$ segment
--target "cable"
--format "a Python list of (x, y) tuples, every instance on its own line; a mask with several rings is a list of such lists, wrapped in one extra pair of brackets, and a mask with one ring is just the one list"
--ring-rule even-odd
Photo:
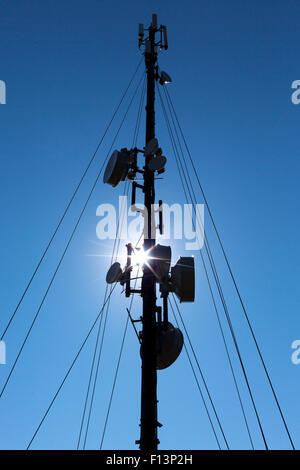
[[(104, 337), (109, 306), (109, 302), (107, 306), (104, 325), (100, 349), (98, 357), (94, 382), (88, 416), (85, 435), (84, 440), (83, 449), (85, 449), (88, 433), (95, 392), (96, 387), (99, 368)], [(146, 76), (143, 83), (140, 101), (138, 109), (137, 117), (132, 144), (133, 149), (136, 145), (139, 132), (140, 123), (141, 119), (142, 107), (144, 100), (146, 88)], [(95, 363), (96, 352), (98, 347), (98, 343), (101, 325), (99, 325), (99, 331), (97, 337), (93, 359), (91, 368), (90, 375), (82, 419), (81, 424), (80, 431), (77, 448), (78, 450), (80, 443), (80, 441), (85, 414), (91, 382), (93, 372)], [(120, 245), (120, 238), (118, 237), (119, 229), (119, 221), (118, 219), (117, 234), (114, 243), (111, 263), (113, 261), (116, 245), (116, 240), (118, 239), (117, 247), (116, 252), (116, 259), (118, 254)], [(128, 197), (129, 187), (129, 183), (127, 180), (125, 186), (124, 196)], [(123, 223), (123, 205), (121, 211), (121, 228)]]
[(91, 190), (81, 212), (73, 230), (65, 248), (48, 286), (36, 313), (24, 340), (16, 358), (11, 369), (6, 381), (0, 393), (1, 398), (8, 383), (28, 338), (37, 318), (54, 280), (61, 264), (67, 251), (70, 244), (79, 224), (99, 179), (106, 161), (122, 126), (140, 85), (142, 80), (140, 80), (125, 113), (121, 123), (115, 136), (109, 151), (100, 169), (94, 182)]
[[(200, 386), (191, 358), (185, 343), (184, 344), (184, 348), (188, 358), (196, 383), (201, 397), (210, 423), (218, 446), (219, 450), (221, 450), (220, 442), (219, 441), (209, 412), (208, 408), (206, 404), (205, 399)], [(170, 300), (168, 298), (170, 306), (178, 328), (179, 328), (179, 324), (172, 304)]]
[(117, 285), (116, 283), (113, 287), (111, 292), (92, 325), (89, 331), (79, 349), (67, 372), (64, 377), (48, 407), (42, 418), (33, 435), (27, 447), (27, 451), (29, 449), (36, 436), (40, 429), (43, 423), (54, 403), (57, 397), (65, 382), (77, 360), (86, 343), (92, 332), (99, 318), (103, 311), (106, 304), (109, 300)]
[(140, 102), (138, 110), (137, 118), (135, 128), (133, 139), (132, 148), (136, 147), (137, 140), (139, 132), (140, 124), (141, 121), (142, 107), (144, 101), (146, 89), (146, 74), (145, 77), (142, 89)]
[(123, 351), (124, 344), (129, 322), (129, 317), (127, 317), (126, 322), (125, 328), (122, 340), (121, 348), (120, 351), (116, 370), (112, 389), (109, 402), (109, 405), (106, 417), (104, 428), (100, 445), (100, 450), (102, 450), (102, 446), (105, 434), (107, 424), (110, 410), (114, 392), (118, 374), (121, 359)]
[[(223, 306), (226, 316), (227, 320), (229, 324), (236, 349), (241, 365), (242, 369), (248, 389), (249, 393), (259, 426), (266, 449), (268, 448), (258, 413), (251, 390), (243, 363), (235, 337), (231, 323), (227, 307), (220, 283), (217, 274), (212, 256), (208, 243), (204, 237), (204, 231), (203, 236), (204, 244), (209, 260), (215, 280), (218, 290)], [(191, 200), (193, 201), (188, 183), (187, 182), (184, 169), (181, 164), (176, 146), (164, 104), (162, 100), (159, 88), (158, 90), (160, 98), (171, 140), (178, 170), (185, 196), (188, 201), (182, 178), (182, 173), (185, 180)], [(179, 167), (179, 163), (181, 167), (181, 172)], [(203, 225), (202, 228), (203, 231)]]
[[(230, 318), (225, 299), (223, 294), (221, 285), (219, 280), (214, 262), (210, 249), (207, 238), (208, 237), (204, 238), (204, 234), (203, 223), (202, 226), (202, 232), (203, 236), (204, 244), (211, 267), (216, 284), (228, 323), (241, 366), (248, 390), (253, 407), (260, 430), (264, 443), (266, 450), (268, 447), (264, 433), (251, 389), (240, 352), (239, 349), (234, 332)], [(186, 179), (185, 172), (180, 160), (172, 132), (172, 131), (161, 95), (159, 88), (158, 89), (159, 95), (161, 102), (170, 136), (171, 141), (173, 148), (177, 166), (182, 185), (185, 194), (186, 200), (187, 197), (182, 178), (182, 173), (185, 180), (192, 203), (193, 201), (189, 186)], [(179, 163), (181, 167), (181, 171), (179, 170)], [(195, 200), (194, 204), (197, 202)]]
[(265, 363), (253, 329), (249, 318), (236, 281), (232, 270), (220, 236), (215, 223), (214, 219), (203, 188), (202, 186), (189, 149), (180, 124), (175, 110), (168, 90), (164, 91), (168, 96), (183, 140), (195, 175), (196, 178), (210, 217), (212, 223), (219, 243), (227, 266), (236, 291), (244, 314), (246, 320), (249, 328), (258, 353), (275, 401), (283, 423), (293, 450), (295, 450), (295, 448), (290, 432), (283, 414), (280, 404)]
[[(103, 315), (101, 315), (98, 329), (94, 351), (90, 373), (89, 377), (88, 384), (85, 401), (83, 411), (81, 422), (78, 439), (77, 446), (77, 450), (79, 450), (84, 421), (88, 400), (90, 389), (92, 378), (95, 362), (98, 345), (102, 323)], [(106, 285), (106, 288), (104, 296), (104, 303), (105, 301), (108, 289), (108, 285)]]
[(251, 435), (249, 426), (245, 411), (242, 400), (237, 381), (234, 371), (227, 344), (220, 318), (216, 303), (213, 292), (205, 262), (202, 253), (200, 252), (201, 257), (205, 272), (206, 277), (209, 287), (210, 292), (212, 299), (220, 330), (227, 356), (229, 364), (238, 397), (243, 416), (243, 417), (249, 438), (251, 445), (252, 450), (254, 450), (253, 440)]
[[(91, 384), (95, 363), (99, 340), (102, 323), (103, 316), (101, 316), (98, 329), (92, 362), (90, 372), (87, 389), (83, 412), (81, 422), (77, 446), (77, 450), (79, 449), (80, 443), (86, 411)], [(118, 236), (119, 232), (122, 228), (120, 228), (120, 220), (118, 220), (116, 233), (116, 237), (114, 241), (113, 249), (111, 259), (111, 264), (113, 263), (114, 257), (118, 255), (119, 247), (119, 242), (116, 254), (115, 256), (116, 242), (120, 240)], [(98, 373), (98, 371), (102, 348), (109, 306), (110, 302), (108, 302), (106, 310), (104, 326), (101, 343), (99, 356), (97, 365), (97, 369), (96, 376)], [(92, 398), (88, 420), (84, 442), (84, 449), (87, 436), (91, 412), (91, 408), (93, 400), (93, 396)], [(121, 214), (121, 227), (122, 227), (125, 213), (125, 206), (123, 209), (123, 201), (122, 199)], [(124, 196), (128, 196), (129, 185), (126, 180), (124, 192)], [(104, 296), (104, 303), (107, 295), (108, 288), (107, 284)], [(93, 390), (93, 394), (94, 396), (94, 388)], [(95, 389), (95, 382), (94, 387)]]
[[(99, 370), (100, 363), (102, 352), (104, 339), (106, 328), (107, 321), (110, 302), (108, 302), (106, 310), (104, 325), (103, 329), (101, 342), (98, 356), (95, 375), (90, 404), (87, 423), (86, 430), (84, 438), (83, 449), (85, 449), (89, 428), (91, 415), (93, 406), (95, 393), (97, 382)], [(114, 243), (113, 251), (112, 256), (112, 262), (114, 257), (115, 250), (116, 247), (116, 258), (119, 251), (120, 241), (120, 237), (116, 236)], [(122, 230), (123, 221), (125, 214), (125, 209), (123, 212), (123, 206), (122, 204), (121, 213), (121, 224), (119, 219), (118, 221), (117, 234)], [(128, 196), (129, 185), (126, 181), (125, 189), (124, 193)], [(118, 240), (117, 245), (117, 249), (116, 246), (116, 241)]]
[(181, 314), (176, 300), (174, 294), (172, 293), (173, 298), (174, 302), (182, 323), (185, 332), (196, 363), (203, 382), (212, 407), (219, 426), (225, 442), (227, 449), (228, 450), (229, 450), (229, 446), (221, 423), (217, 412), (210, 393), (203, 373), (196, 355), (195, 351), (191, 342), (190, 337), (187, 330)]
[(95, 393), (97, 382), (100, 363), (101, 358), (102, 354), (103, 345), (106, 328), (109, 309), (109, 302), (108, 302), (106, 310), (106, 312), (103, 330), (101, 342), (98, 357), (95, 375), (91, 399), (88, 416), (86, 428), (83, 445), (83, 450), (85, 450), (86, 444), (89, 428), (91, 415), (93, 406)]
[(132, 317), (128, 308), (126, 308), (127, 313), (130, 320), (136, 336), (138, 341), (139, 341), (140, 346), (141, 344), (141, 340), (136, 327), (135, 326), (135, 322)]
[(142, 62), (143, 58), (139, 62), (139, 63), (125, 91), (122, 96), (120, 101), (113, 114), (111, 119), (104, 132), (96, 148), (96, 149), (89, 162), (73, 193), (73, 194), (62, 215), (40, 259), (19, 300), (16, 307), (7, 324), (1, 337), (1, 340), (3, 340), (27, 292), (34, 278), (37, 273), (42, 262), (46, 255), (66, 215), (86, 175), (110, 127), (125, 97), (135, 77)]
[[(100, 450), (102, 450), (103, 441), (104, 439), (107, 425), (111, 407), (114, 392), (118, 374), (121, 359), (125, 340), (126, 335), (128, 327), (129, 320), (129, 316), (128, 314), (126, 322), (122, 341), (118, 360), (114, 378), (112, 389), (111, 393), (107, 412), (103, 431), (100, 446)], [(129, 313), (131, 312), (134, 297), (133, 293), (130, 302)], [(135, 283), (135, 287), (136, 287), (137, 281), (136, 279)]]

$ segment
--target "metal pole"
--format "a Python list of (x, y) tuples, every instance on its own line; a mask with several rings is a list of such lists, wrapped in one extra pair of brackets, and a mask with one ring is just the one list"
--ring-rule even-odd
[[(156, 293), (155, 278), (147, 265), (145, 265), (142, 282), (143, 313), (142, 318), (143, 323), (142, 336), (142, 374), (141, 397), (141, 422), (140, 449), (143, 451), (149, 451), (156, 450), (158, 445), (157, 432), (157, 381), (156, 358)], [(145, 52), (145, 60), (147, 76), (146, 131), (146, 145), (155, 135), (155, 110), (154, 106), (155, 98), (155, 65), (156, 61), (155, 40), (155, 28), (151, 25), (149, 29), (149, 42)], [(148, 212), (145, 222), (144, 250), (148, 250), (155, 245), (155, 233), (152, 226), (152, 219), (151, 208), (155, 201), (154, 180), (154, 174), (148, 168), (148, 164), (151, 157), (147, 156), (145, 160), (144, 183), (144, 205)]]

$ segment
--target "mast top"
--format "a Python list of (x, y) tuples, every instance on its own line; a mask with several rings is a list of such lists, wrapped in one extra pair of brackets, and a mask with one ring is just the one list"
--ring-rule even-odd
[(152, 21), (149, 27), (150, 28), (144, 28), (144, 24), (139, 23), (138, 34), (138, 46), (140, 49), (143, 44), (145, 47), (145, 51), (148, 52), (147, 50), (149, 46), (149, 37), (145, 38), (144, 37), (144, 32), (147, 31), (149, 32), (150, 30), (154, 31), (154, 35), (156, 33), (160, 33), (160, 37), (159, 41), (155, 43), (155, 48), (159, 47), (161, 49), (167, 50), (168, 48), (167, 29), (165, 25), (160, 25), (158, 28), (157, 15), (158, 14), (152, 14)]

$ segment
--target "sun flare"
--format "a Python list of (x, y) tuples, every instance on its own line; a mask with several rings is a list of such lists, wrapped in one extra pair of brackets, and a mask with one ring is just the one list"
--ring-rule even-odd
[(142, 249), (136, 249), (132, 254), (131, 258), (132, 266), (141, 266), (145, 264), (149, 258), (148, 252), (147, 252)]

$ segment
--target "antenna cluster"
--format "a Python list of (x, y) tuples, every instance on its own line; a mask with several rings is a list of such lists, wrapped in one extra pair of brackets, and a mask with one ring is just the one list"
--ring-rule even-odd
[[(150, 250), (146, 252), (139, 253), (140, 249), (134, 248), (130, 242), (127, 246), (127, 253), (129, 260), (123, 270), (119, 262), (114, 262), (107, 272), (106, 281), (109, 285), (118, 282), (123, 285), (130, 281), (130, 274), (134, 267), (141, 264), (142, 269), (145, 264), (148, 265), (150, 260), (154, 276), (156, 281), (160, 286), (161, 297), (167, 296), (170, 292), (174, 292), (181, 302), (194, 302), (195, 294), (195, 282), (194, 261), (194, 257), (180, 257), (176, 264), (170, 270), (171, 262), (171, 247), (157, 244)], [(133, 293), (129, 283), (129, 291), (127, 297)], [(131, 262), (135, 256), (137, 259), (136, 263)]]
[[(156, 32), (160, 33), (160, 39), (159, 41), (155, 43), (155, 47), (159, 47), (161, 49), (167, 50), (168, 46), (167, 29), (165, 25), (161, 25), (158, 29), (157, 22), (157, 15), (153, 13), (152, 18), (152, 22), (150, 27)], [(146, 50), (147, 51), (149, 44), (149, 38), (144, 38), (145, 31), (149, 31), (149, 28), (144, 28), (144, 25), (140, 23), (138, 29), (138, 45), (139, 49), (143, 44), (145, 46)]]
[[(108, 270), (106, 278), (106, 283), (111, 284), (118, 282), (125, 287), (126, 298), (135, 293), (144, 294), (142, 290), (131, 289), (131, 274), (135, 266), (139, 265), (143, 272), (145, 267), (151, 266), (151, 270), (155, 283), (158, 284), (163, 302), (163, 319), (161, 312), (161, 307), (157, 307), (157, 332), (159, 343), (163, 347), (157, 350), (157, 368), (162, 369), (171, 365), (177, 358), (183, 346), (183, 336), (180, 330), (174, 328), (168, 320), (168, 307), (167, 300), (169, 293), (175, 293), (181, 302), (193, 302), (195, 295), (194, 257), (180, 257), (176, 264), (171, 269), (171, 247), (155, 244), (146, 251), (127, 243), (127, 263), (123, 269), (119, 262), (115, 262)], [(132, 180), (132, 209), (141, 212), (146, 222), (147, 212), (135, 206), (136, 200), (136, 188), (145, 192), (145, 185), (137, 183), (136, 178), (137, 173), (144, 175), (146, 170), (157, 174), (164, 173), (167, 160), (157, 140), (154, 136), (143, 149), (134, 148), (129, 150), (123, 147), (120, 151), (115, 150), (107, 164), (103, 179), (104, 183), (116, 187), (122, 180)], [(159, 225), (154, 230), (158, 228), (160, 233), (163, 234), (162, 203), (160, 199), (159, 204)], [(139, 152), (148, 161), (147, 165), (138, 166), (138, 156)], [(150, 218), (154, 219), (153, 213)]]
[(156, 138), (152, 138), (143, 149), (134, 148), (129, 150), (127, 148), (123, 148), (119, 151), (115, 150), (112, 154), (108, 162), (104, 173), (103, 182), (112, 186), (115, 187), (122, 181), (126, 180), (126, 179), (134, 181), (137, 173), (144, 175), (145, 173), (145, 166), (142, 168), (138, 167), (137, 158), (139, 152), (149, 159), (147, 167), (152, 173), (162, 174), (165, 170), (165, 166), (167, 161), (166, 157), (162, 155), (162, 149), (158, 146), (158, 142)]

